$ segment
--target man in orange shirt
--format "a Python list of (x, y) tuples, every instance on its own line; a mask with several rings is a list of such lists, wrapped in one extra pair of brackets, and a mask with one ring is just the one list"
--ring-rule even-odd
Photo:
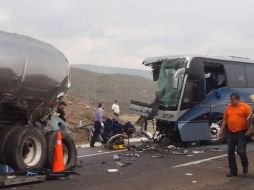
[(230, 99), (231, 103), (226, 108), (224, 113), (224, 117), (221, 128), (221, 132), (220, 134), (221, 136), (225, 128), (226, 125), (227, 127), (227, 135), (228, 153), (228, 157), (229, 167), (230, 171), (227, 177), (237, 176), (237, 172), (238, 172), (235, 155), (235, 150), (237, 150), (237, 152), (240, 157), (243, 168), (243, 174), (248, 174), (248, 160), (246, 152), (247, 138), (246, 134), (247, 130), (247, 119), (251, 112), (251, 109), (249, 105), (241, 101), (238, 93), (234, 93), (230, 95)]

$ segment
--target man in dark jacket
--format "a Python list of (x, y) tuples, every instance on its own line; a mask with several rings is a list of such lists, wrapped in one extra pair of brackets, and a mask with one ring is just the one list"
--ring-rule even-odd
[(60, 115), (58, 117), (64, 121), (65, 123), (66, 121), (64, 109), (67, 105), (64, 101), (61, 101), (58, 106), (57, 109), (57, 111), (56, 112)]

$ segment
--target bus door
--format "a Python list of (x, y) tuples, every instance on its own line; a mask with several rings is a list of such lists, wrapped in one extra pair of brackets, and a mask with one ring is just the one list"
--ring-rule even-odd
[(210, 134), (209, 117), (209, 106), (200, 103), (204, 100), (206, 93), (205, 94), (204, 68), (204, 64), (202, 59), (196, 58), (198, 59), (193, 59), (188, 70), (188, 74), (183, 94), (180, 110), (186, 110), (183, 116), (179, 119), (178, 123), (178, 127), (179, 131), (182, 141), (191, 141), (210, 140), (211, 136)]
[(179, 131), (182, 141), (199, 141), (203, 140), (206, 141), (210, 141), (211, 139), (211, 134), (209, 122), (209, 106), (207, 105), (198, 104), (190, 109), (184, 114), (182, 118), (179, 119), (178, 123), (178, 127)]

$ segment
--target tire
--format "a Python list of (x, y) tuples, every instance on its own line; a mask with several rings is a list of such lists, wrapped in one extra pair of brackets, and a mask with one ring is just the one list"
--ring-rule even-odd
[(225, 142), (225, 131), (224, 134), (222, 137), (218, 137), (218, 135), (221, 129), (221, 126), (222, 120), (218, 120), (220, 121), (212, 122), (210, 127), (211, 131), (211, 139), (212, 140), (208, 141), (208, 144), (212, 145), (216, 145), (221, 144)]
[(47, 147), (45, 138), (41, 130), (31, 127), (19, 127), (13, 131), (12, 132), (9, 136), (5, 145), (4, 150), (6, 157), (6, 163), (12, 168), (20, 171), (24, 171), (34, 169), (40, 170), (43, 166), (45, 162), (46, 158), (46, 154)]
[[(77, 150), (74, 142), (67, 132), (63, 131), (61, 131), (62, 135), (63, 150), (64, 154), (64, 159), (65, 169), (67, 170), (72, 168), (76, 166), (77, 164)], [(46, 139), (48, 148), (46, 161), (45, 166), (47, 168), (52, 168), (54, 157), (54, 152), (56, 141), (56, 136), (58, 131), (52, 131), (46, 135)]]
[(6, 162), (6, 157), (4, 152), (5, 148), (6, 142), (8, 138), (12, 132), (19, 129), (18, 127), (14, 126), (15, 127), (11, 126), (1, 126), (0, 131), (0, 163), (5, 164)]

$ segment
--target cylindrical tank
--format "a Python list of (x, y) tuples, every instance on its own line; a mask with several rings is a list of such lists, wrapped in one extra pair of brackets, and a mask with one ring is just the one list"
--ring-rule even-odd
[(64, 95), (70, 86), (70, 71), (69, 64), (65, 56), (61, 52), (51, 45), (35, 39), (21, 35), (4, 32), (0, 32), (0, 123), (7, 122), (21, 121), (24, 123), (36, 118), (41, 117), (52, 109), (56, 104), (57, 96)]

